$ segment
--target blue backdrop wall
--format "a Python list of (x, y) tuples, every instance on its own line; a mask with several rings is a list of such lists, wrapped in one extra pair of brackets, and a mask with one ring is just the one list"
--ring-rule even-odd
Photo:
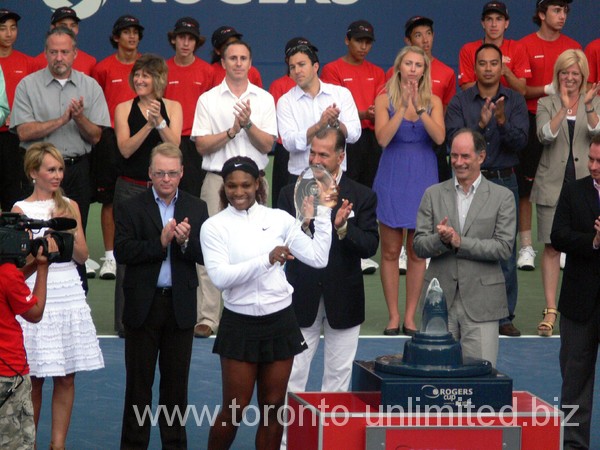
[[(253, 47), (253, 63), (261, 71), (265, 86), (284, 73), (283, 48), (289, 38), (300, 35), (308, 38), (318, 47), (322, 64), (331, 61), (345, 53), (344, 36), (347, 25), (357, 19), (367, 19), (374, 25), (377, 40), (368, 59), (386, 69), (391, 65), (398, 50), (403, 46), (404, 24), (412, 15), (424, 15), (433, 19), (435, 32), (434, 55), (456, 70), (459, 49), (464, 43), (481, 37), (480, 16), (484, 0), (78, 0), (2, 0), (0, 5), (21, 14), (19, 36), (16, 47), (27, 54), (36, 55), (42, 51), (44, 38), (53, 9), (62, 6), (73, 6), (84, 20), (80, 24), (79, 46), (100, 60), (113, 52), (108, 39), (113, 23), (118, 16), (128, 13), (137, 16), (145, 27), (145, 34), (140, 46), (140, 51), (158, 53), (167, 58), (173, 54), (165, 36), (180, 16), (192, 16), (200, 22), (202, 34), (207, 37), (207, 42), (196, 54), (207, 61), (210, 56), (210, 37), (213, 30), (222, 25), (234, 26)], [(584, 46), (600, 36), (600, 0), (574, 0), (564, 32)], [(535, 0), (505, 0), (511, 19), (507, 36), (516, 40), (538, 29), (531, 21), (535, 8)]]

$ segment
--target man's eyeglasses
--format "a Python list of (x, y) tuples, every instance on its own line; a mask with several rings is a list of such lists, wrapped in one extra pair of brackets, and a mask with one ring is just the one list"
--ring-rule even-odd
[(181, 175), (181, 171), (156, 171), (151, 173), (151, 174), (153, 178), (164, 179), (166, 175), (167, 176), (172, 179), (175, 179), (180, 177)]

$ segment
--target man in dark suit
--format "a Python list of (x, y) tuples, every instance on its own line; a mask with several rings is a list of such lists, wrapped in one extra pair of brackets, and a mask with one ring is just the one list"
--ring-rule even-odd
[[(376, 195), (372, 190), (348, 178), (340, 168), (345, 156), (345, 136), (338, 128), (327, 128), (318, 132), (311, 142), (309, 158), (309, 164), (321, 164), (337, 181), (340, 201), (332, 213), (334, 230), (328, 265), (323, 269), (314, 269), (296, 260), (289, 261), (286, 272), (288, 280), (294, 288), (293, 306), (308, 349), (295, 357), (288, 387), (291, 392), (304, 391), (312, 359), (318, 346), (322, 327), (325, 338), (325, 365), (321, 390), (326, 391), (347, 391), (350, 383), (352, 364), (357, 349), (360, 326), (365, 316), (365, 300), (363, 279), (361, 267), (361, 258), (369, 258), (376, 253), (379, 241), (376, 217)], [(278, 206), (295, 216), (294, 195), (294, 185), (288, 185), (281, 190)]]
[(567, 254), (558, 308), (561, 314), (560, 327), (561, 348), (559, 358), (562, 378), (561, 401), (566, 416), (570, 417), (568, 426), (564, 427), (564, 449), (589, 448), (595, 369), (600, 338), (600, 134), (592, 138), (589, 149), (588, 168), (591, 176), (569, 183), (562, 190), (555, 213), (551, 236), (551, 243), (556, 250)]
[(125, 337), (126, 388), (121, 440), (121, 449), (147, 449), (150, 436), (150, 424), (148, 420), (140, 425), (136, 416), (144, 417), (144, 410), (152, 406), (152, 388), (157, 358), (161, 375), (159, 403), (167, 408), (158, 418), (163, 449), (187, 449), (185, 425), (176, 421), (169, 426), (164, 417), (178, 407), (183, 415), (187, 406), (187, 386), (196, 313), (196, 289), (199, 283), (194, 264), (203, 263), (199, 239), (200, 226), (208, 217), (206, 204), (201, 200), (177, 188), (183, 172), (181, 151), (173, 144), (163, 143), (153, 149), (148, 172), (153, 184), (150, 189), (117, 206), (116, 213), (115, 255), (118, 262), (126, 265), (123, 287), (125, 298), (123, 318)]
[(460, 340), (463, 356), (489, 360), (495, 367), (498, 351), (498, 321), (508, 314), (504, 276), (500, 262), (509, 258), (512, 252), (516, 233), (516, 205), (513, 194), (506, 187), (495, 184), (482, 175), (481, 166), (486, 157), (486, 141), (481, 134), (468, 128), (457, 130), (452, 143), (450, 158), (454, 173), (454, 178), (432, 186), (426, 190), (419, 207), (414, 242), (414, 250), (420, 258), (432, 258), (425, 275), (422, 299), (431, 280), (437, 278), (446, 296), (448, 307), (448, 326), (455, 339)]

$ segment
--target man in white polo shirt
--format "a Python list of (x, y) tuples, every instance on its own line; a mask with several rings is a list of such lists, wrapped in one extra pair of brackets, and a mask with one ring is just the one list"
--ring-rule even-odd
[[(277, 124), (274, 99), (268, 92), (249, 82), (248, 75), (252, 62), (251, 50), (248, 44), (242, 41), (235, 41), (226, 46), (222, 54), (222, 64), (226, 72), (225, 79), (218, 85), (201, 95), (197, 103), (191, 137), (195, 142), (196, 148), (203, 158), (202, 167), (207, 173), (201, 191), (201, 199), (207, 203), (209, 215), (215, 215), (220, 209), (219, 192), (223, 183), (220, 172), (225, 161), (234, 156), (248, 156), (256, 162), (262, 172), (268, 163), (268, 154), (273, 147), (277, 134)], [(194, 334), (198, 337), (207, 337), (216, 331), (219, 322), (220, 308), (220, 293), (211, 283), (203, 266), (199, 266), (199, 270), (201, 297), (198, 302), (198, 316)]]

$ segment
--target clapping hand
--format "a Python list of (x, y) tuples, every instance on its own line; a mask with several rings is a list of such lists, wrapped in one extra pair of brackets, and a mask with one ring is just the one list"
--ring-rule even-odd
[(249, 124), (251, 120), (250, 118), (251, 114), (250, 101), (249, 99), (240, 101), (234, 105), (234, 113), (241, 128), (245, 128)]
[(350, 214), (352, 212), (353, 204), (348, 201), (347, 199), (343, 199), (341, 205), (336, 214), (334, 222), (334, 226), (337, 230), (345, 225)]
[(188, 238), (191, 230), (187, 216), (183, 221), (178, 224), (174, 218), (169, 219), (166, 224), (162, 229), (160, 238), (163, 248), (167, 248), (170, 242), (175, 238), (177, 243), (182, 246)]
[(155, 99), (151, 101), (149, 106), (147, 110), (147, 119), (149, 124), (154, 128), (161, 123), (163, 119), (161, 115), (161, 105), (159, 101)]
[(479, 125), (480, 128), (483, 129), (487, 126), (497, 106), (491, 100), (491, 98), (487, 97), (484, 104), (481, 109)]
[(320, 123), (325, 127), (326, 126), (334, 127), (339, 124), (339, 120), (340, 110), (334, 102), (333, 104), (329, 106), (325, 109), (321, 115)]
[(437, 232), (442, 242), (447, 245), (451, 245), (454, 249), (460, 247), (460, 243), (461, 241), (460, 236), (448, 223), (448, 217), (445, 217), (436, 227)]
[(411, 79), (408, 83), (408, 92), (410, 99), (411, 102), (415, 110), (415, 111), (419, 109), (419, 102), (418, 85), (418, 81), (412, 80)]
[(83, 97), (78, 98), (80, 99), (71, 99), (68, 110), (69, 110), (70, 117), (75, 120), (77, 120), (83, 117), (84, 110), (84, 106)]
[(591, 104), (593, 100), (598, 94), (600, 90), (600, 83), (593, 83), (591, 87), (586, 93), (584, 100), (587, 109), (592, 109), (587, 106), (592, 106)]

